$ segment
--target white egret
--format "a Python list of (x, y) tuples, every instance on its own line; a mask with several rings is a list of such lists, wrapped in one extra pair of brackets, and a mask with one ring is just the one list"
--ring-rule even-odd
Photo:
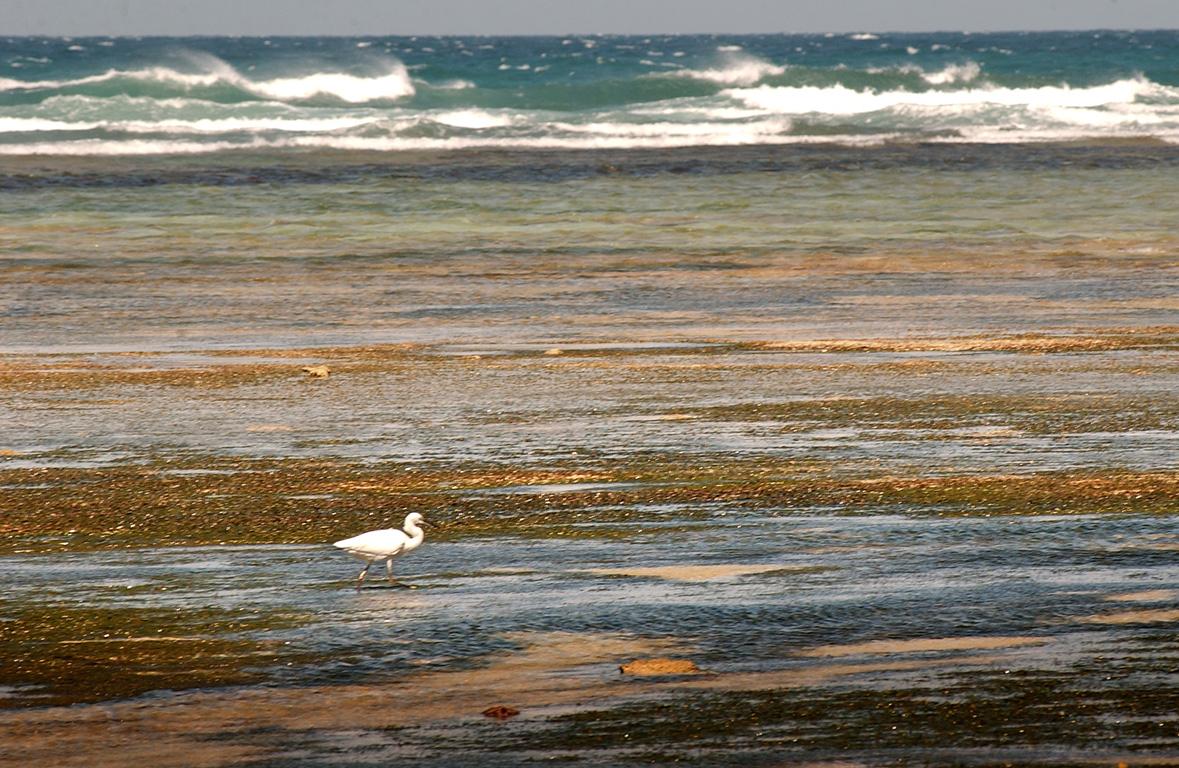
[(370, 531), (350, 538), (335, 542), (334, 546), (367, 563), (358, 578), (357, 589), (361, 587), (370, 566), (378, 560), (385, 559), (389, 583), (395, 584), (392, 566), (393, 558), (415, 549), (424, 542), (424, 532), (419, 526), (428, 524), (419, 513), (413, 512), (404, 519), (403, 529), (385, 529)]

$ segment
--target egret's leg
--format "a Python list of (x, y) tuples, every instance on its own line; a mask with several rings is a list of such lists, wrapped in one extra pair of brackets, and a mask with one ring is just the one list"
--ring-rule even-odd
[(358, 579), (356, 588), (359, 590), (367, 574), (368, 569), (369, 569), (374, 561), (370, 560), (366, 564), (365, 568), (360, 572)]
[(396, 584), (393, 574), (393, 559), (389, 557), (386, 561), (386, 566), (388, 581), (392, 584)]

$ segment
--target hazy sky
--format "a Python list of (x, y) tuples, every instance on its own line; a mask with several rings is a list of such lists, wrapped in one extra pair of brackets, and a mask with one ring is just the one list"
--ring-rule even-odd
[(505, 34), (739, 32), (895, 31), (1129, 28), (1179, 28), (1179, 0), (152, 0), (0, 0), (0, 35), (43, 34), (72, 35), (218, 34), (253, 35)]

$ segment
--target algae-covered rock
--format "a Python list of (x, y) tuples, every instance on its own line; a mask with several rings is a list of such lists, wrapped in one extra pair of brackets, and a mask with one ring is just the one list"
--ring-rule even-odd
[(519, 710), (509, 706), (499, 705), (495, 705), (483, 710), (482, 714), (487, 717), (499, 720), (506, 720), (519, 715)]
[(700, 675), (703, 671), (693, 662), (689, 660), (662, 658), (654, 658), (652, 659), (638, 659), (621, 665), (619, 669), (622, 674), (638, 676)]

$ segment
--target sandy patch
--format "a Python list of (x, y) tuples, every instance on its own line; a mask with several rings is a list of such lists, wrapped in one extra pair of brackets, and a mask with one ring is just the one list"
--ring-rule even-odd
[(1087, 623), (1115, 625), (1145, 623), (1167, 623), (1179, 621), (1179, 609), (1158, 609), (1154, 610), (1140, 610), (1080, 617), (1078, 621)]
[(871, 654), (895, 654), (958, 651), (989, 650), (1043, 644), (1047, 642), (1045, 638), (1013, 636), (995, 636), (991, 637), (966, 637), (901, 640), (879, 640), (853, 644), (820, 646), (800, 652), (796, 655), (808, 657), (838, 657)]
[(892, 659), (885, 661), (835, 663), (775, 670), (716, 675), (705, 675), (684, 680), (651, 685), (661, 689), (673, 688), (680, 689), (726, 691), (745, 691), (791, 689), (828, 684), (839, 678), (867, 674), (935, 669), (943, 667), (990, 666), (1001, 662), (1006, 656), (999, 654), (965, 656), (959, 655), (931, 658)]
[(806, 570), (807, 566), (793, 566), (770, 564), (725, 564), (723, 565), (689, 565), (591, 569), (587, 572), (600, 575), (645, 578), (658, 578), (679, 581), (703, 581), (777, 572), (784, 572)]
[[(789, 352), (814, 353), (883, 352), (983, 352), (1056, 353), (1160, 347), (1173, 343), (1175, 327), (1167, 326), (1158, 328), (1099, 328), (1085, 333), (1053, 335), (1043, 334), (914, 338), (810, 339), (799, 339), (764, 342), (759, 344), (762, 348)], [(995, 296), (1001, 302), (1007, 301), (1007, 297)], [(903, 297), (898, 302), (902, 305), (909, 303)]]
[(1179, 599), (1179, 590), (1159, 589), (1125, 593), (1110, 595), (1104, 598), (1106, 601), (1125, 602), (1161, 602)]

